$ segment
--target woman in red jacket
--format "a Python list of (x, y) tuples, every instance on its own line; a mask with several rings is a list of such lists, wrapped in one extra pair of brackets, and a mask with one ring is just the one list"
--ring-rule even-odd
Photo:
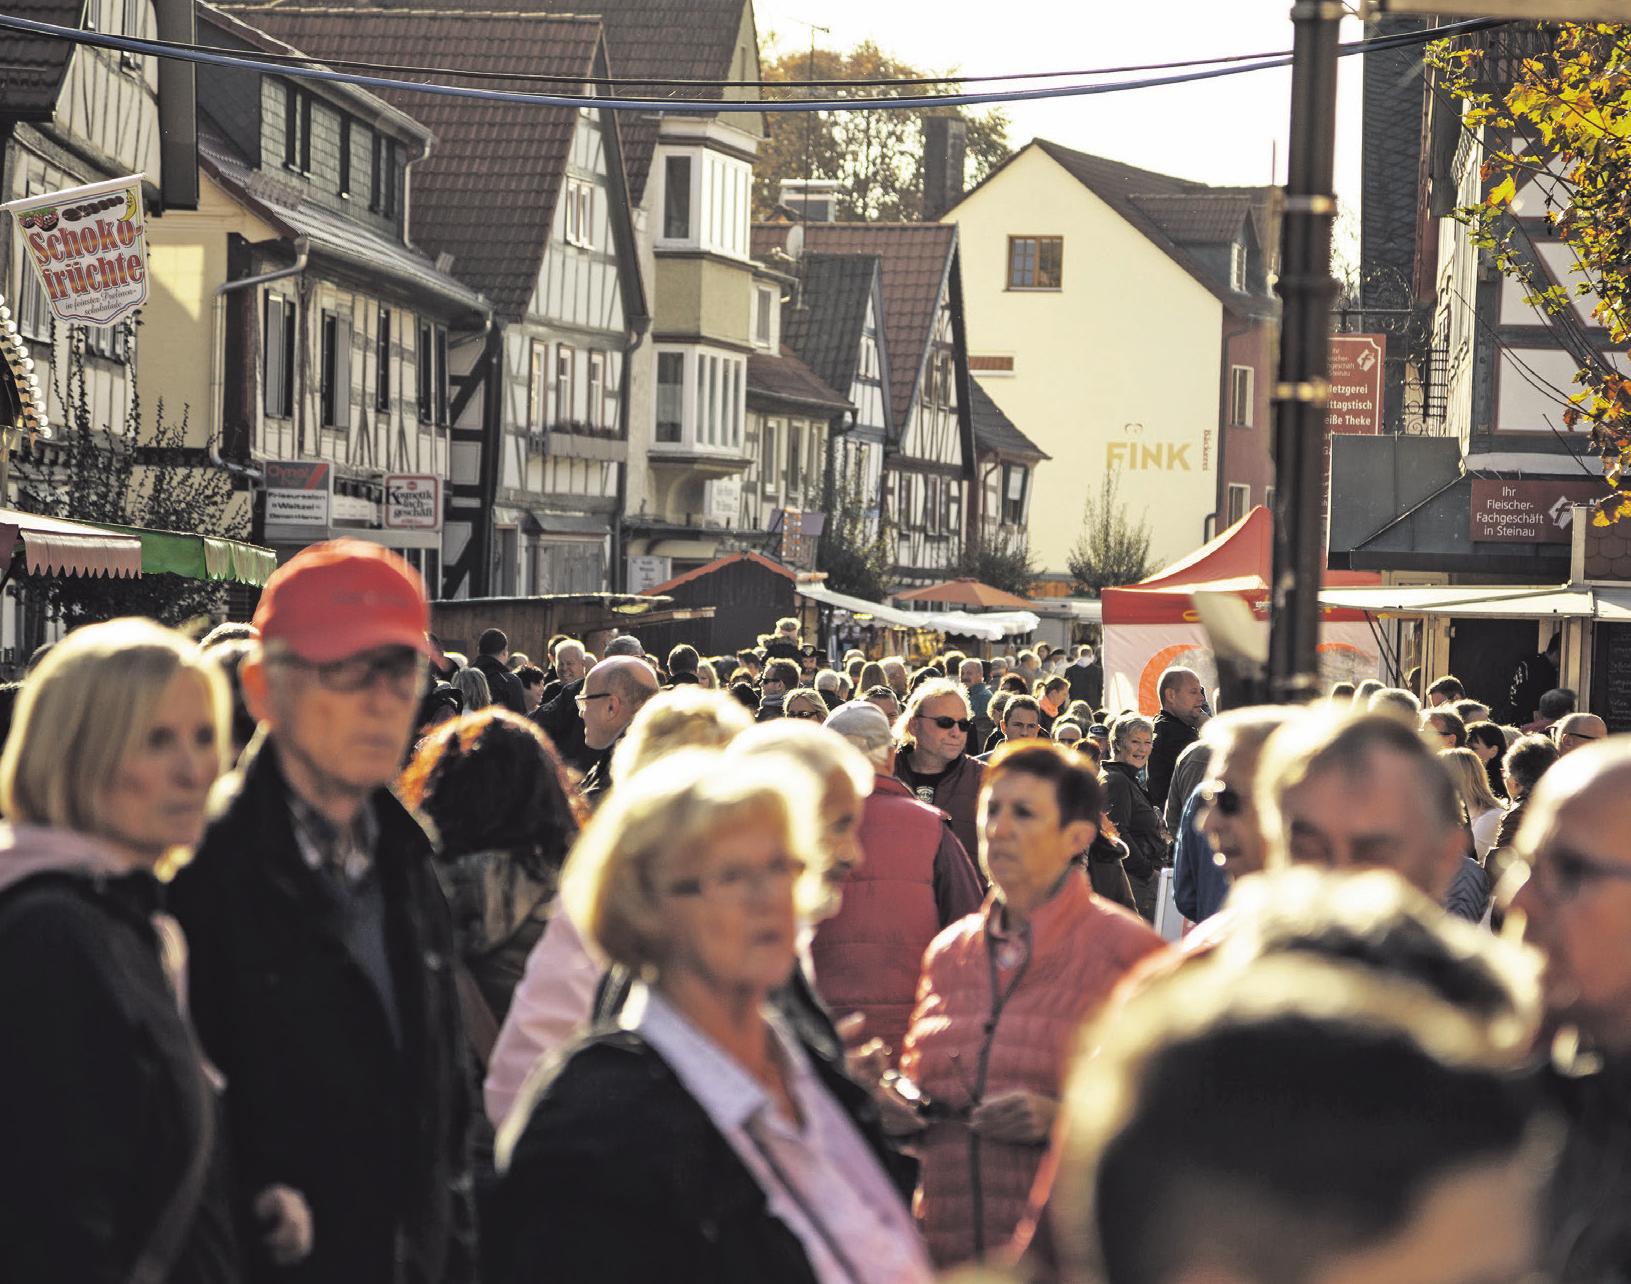
[(1048, 1142), (1068, 1060), (1080, 1025), (1135, 963), (1164, 945), (1137, 917), (1094, 896), (1076, 856), (1093, 845), (1103, 804), (1101, 784), (1083, 757), (1048, 741), (1030, 740), (1003, 745), (986, 766), (979, 808), (980, 859), (993, 887), (981, 911), (950, 926), (930, 945), (900, 1068), (923, 1091), (922, 1175), (915, 1206), (937, 1267), (978, 1259), (1005, 1246), (1025, 1211), (1027, 1197)]

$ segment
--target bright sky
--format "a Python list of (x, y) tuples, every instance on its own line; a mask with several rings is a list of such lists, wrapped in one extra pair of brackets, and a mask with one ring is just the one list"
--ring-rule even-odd
[[(778, 49), (807, 49), (812, 21), (830, 30), (815, 33), (821, 47), (844, 51), (869, 38), (890, 54), (932, 72), (957, 71), (970, 75), (1119, 66), (1231, 54), (1289, 50), (1293, 39), (1288, 0), (1168, 0), (1163, 5), (1102, 0), (932, 0), (754, 0), (762, 42), (774, 34)], [(1271, 181), (1271, 157), (1278, 157), (1272, 180), (1283, 183), (1289, 120), (1290, 70), (1286, 69), (1096, 97), (1009, 105), (1011, 142), (1017, 147), (1037, 136), (1153, 170), (1213, 183), (1256, 184)], [(1346, 208), (1342, 231), (1355, 235), (1359, 185), (1360, 59), (1342, 59), (1336, 186)], [(1361, 24), (1353, 18), (1344, 21), (1343, 40), (1361, 38)]]

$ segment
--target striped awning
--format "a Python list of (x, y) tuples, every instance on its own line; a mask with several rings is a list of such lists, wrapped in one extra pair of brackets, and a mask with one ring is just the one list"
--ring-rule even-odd
[(136, 578), (142, 573), (142, 545), (139, 537), (79, 522), (0, 508), (0, 566), (9, 564), (20, 542), (23, 552), (23, 565), (27, 573), (72, 576)]

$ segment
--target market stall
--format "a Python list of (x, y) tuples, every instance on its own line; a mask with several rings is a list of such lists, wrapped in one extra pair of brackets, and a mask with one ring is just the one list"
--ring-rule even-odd
[[(1105, 589), (1101, 596), (1106, 706), (1111, 709), (1134, 709), (1152, 715), (1160, 709), (1156, 688), (1161, 670), (1178, 663), (1196, 670), (1210, 690), (1218, 678), (1207, 635), (1194, 606), (1195, 594), (1225, 594), (1246, 601), (1266, 631), (1272, 556), (1272, 513), (1260, 505), (1196, 552), (1136, 584)], [(1323, 680), (1330, 682), (1376, 676), (1380, 666), (1380, 646), (1364, 610), (1322, 605), (1321, 654)], [(1372, 572), (1326, 572), (1326, 586), (1376, 586), (1381, 578)]]

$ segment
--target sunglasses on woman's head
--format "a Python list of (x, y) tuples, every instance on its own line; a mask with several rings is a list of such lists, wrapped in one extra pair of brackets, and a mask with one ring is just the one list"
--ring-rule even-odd
[(941, 730), (950, 730), (955, 727), (961, 729), (965, 734), (973, 730), (974, 722), (970, 719), (958, 719), (947, 716), (930, 717), (921, 713), (918, 717), (930, 722)]

